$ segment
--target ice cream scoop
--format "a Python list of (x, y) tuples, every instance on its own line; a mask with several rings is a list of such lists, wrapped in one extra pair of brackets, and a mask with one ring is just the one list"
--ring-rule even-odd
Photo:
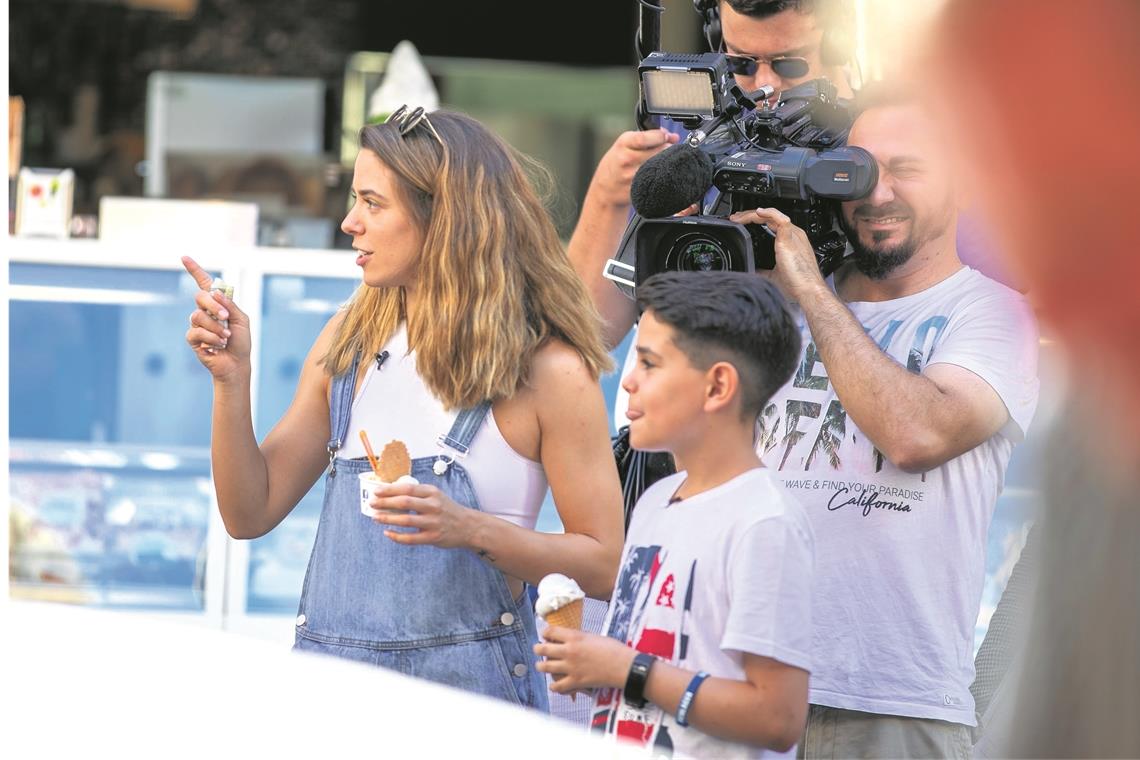
[(576, 581), (562, 574), (554, 573), (543, 577), (538, 586), (538, 596), (535, 607), (536, 614), (544, 618), (548, 625), (555, 625), (580, 629), (581, 625), (583, 602), (585, 595)]

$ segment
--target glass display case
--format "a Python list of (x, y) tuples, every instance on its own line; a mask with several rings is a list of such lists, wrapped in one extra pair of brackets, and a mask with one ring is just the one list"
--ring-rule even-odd
[[(292, 633), (287, 617), (294, 612), (320, 506), (320, 483), (279, 527), (261, 540), (230, 540), (218, 515), (210, 474), (211, 381), (183, 339), (197, 286), (181, 267), (179, 253), (190, 253), (212, 272), (237, 286), (236, 301), (256, 317), (253, 321), (253, 409), (256, 435), (263, 437), (290, 402), (303, 359), (322, 326), (360, 281), (350, 252), (253, 248), (220, 244), (182, 251), (127, 242), (13, 240), (10, 270), (10, 520), (11, 554), (9, 589), (13, 596), (190, 617), (206, 624), (286, 639)], [(274, 613), (270, 624), (250, 623), (248, 613)]]
[(14, 595), (75, 601), (100, 606), (203, 611), (208, 530), (212, 503), (208, 453), (209, 431), (209, 385), (194, 369), (194, 357), (179, 347), (193, 281), (172, 271), (13, 262), (10, 266), (10, 392), (11, 587)]

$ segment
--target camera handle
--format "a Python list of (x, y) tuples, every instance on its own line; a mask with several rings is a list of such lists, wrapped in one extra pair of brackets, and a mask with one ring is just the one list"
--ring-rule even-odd
[(608, 259), (602, 273), (603, 277), (616, 283), (632, 289), (636, 287), (636, 282), (632, 279), (635, 275), (636, 270), (634, 266), (629, 265), (616, 259)]
[(632, 251), (632, 240), (645, 220), (639, 214), (635, 214), (627, 228), (617, 249), (618, 257), (608, 259), (602, 270), (602, 276), (614, 282), (627, 297), (633, 299), (636, 286), (635, 276), (636, 272), (635, 266), (622, 260), (621, 252)]
[[(639, 61), (645, 59), (649, 54), (658, 50), (660, 46), (660, 16), (665, 11), (660, 0), (639, 0), (639, 21), (635, 39), (635, 52)], [(646, 112), (641, 98), (639, 98), (635, 111), (635, 120), (639, 129), (646, 130), (660, 126), (660, 119)]]
[(685, 141), (692, 147), (696, 147), (718, 128), (727, 122), (734, 119), (746, 109), (754, 110), (758, 101), (766, 101), (776, 92), (771, 85), (766, 85), (747, 95), (735, 84), (728, 91), (731, 99), (720, 114), (709, 121), (690, 125), (686, 120), (681, 123), (691, 130)]

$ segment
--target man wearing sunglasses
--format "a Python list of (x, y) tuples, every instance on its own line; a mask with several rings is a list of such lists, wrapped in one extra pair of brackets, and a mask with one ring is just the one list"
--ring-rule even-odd
[[(825, 77), (835, 84), (840, 98), (853, 95), (845, 67), (853, 52), (854, 18), (852, 0), (695, 0), (694, 5), (703, 18), (705, 35), (711, 50), (724, 51), (737, 83), (744, 92), (752, 92), (765, 85), (773, 86), (777, 98), (780, 92), (810, 79)], [(637, 318), (635, 305), (601, 275), (604, 264), (615, 253), (631, 213), (630, 188), (635, 171), (650, 158), (681, 139), (681, 132), (674, 124), (674, 128), (624, 132), (602, 158), (591, 181), (580, 216), (568, 247), (569, 256), (588, 288), (605, 321), (605, 339), (610, 347), (619, 344)]]
[[(697, 0), (698, 9), (706, 14), (705, 32), (711, 48), (725, 53), (730, 71), (743, 92), (753, 92), (766, 85), (774, 88), (776, 98), (782, 92), (810, 79), (825, 77), (836, 85), (838, 97), (850, 98), (853, 93), (845, 69), (853, 54), (854, 19), (850, 5), (837, 0)], [(714, 4), (718, 6), (717, 18), (713, 18), (710, 13)]]

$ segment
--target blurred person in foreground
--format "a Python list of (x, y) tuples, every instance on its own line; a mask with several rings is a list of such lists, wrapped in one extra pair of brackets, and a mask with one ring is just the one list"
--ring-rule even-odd
[(645, 310), (637, 344), (638, 365), (622, 379), (631, 397), (631, 443), (639, 449), (672, 452), (687, 468), (652, 485), (640, 498), (630, 526), (603, 636), (553, 625), (535, 651), (548, 658), (537, 667), (556, 676), (551, 688), (559, 694), (593, 689), (593, 729), (644, 746), (653, 757), (746, 758), (792, 755), (806, 719), (811, 640), (813, 546), (810, 526), (800, 506), (781, 494), (772, 472), (762, 466), (754, 448), (755, 421), (771, 394), (791, 377), (799, 358), (800, 332), (776, 286), (759, 278), (733, 272), (667, 273), (655, 275), (638, 288), (638, 302)]
[[(474, 120), (457, 113), (398, 110), (386, 123), (362, 128), (352, 184), (353, 203), (341, 227), (352, 239), (363, 281), (347, 305), (329, 320), (307, 356), (292, 405), (259, 446), (251, 422), (250, 320), (230, 299), (210, 293), (211, 277), (188, 257), (183, 262), (200, 287), (186, 340), (214, 380), (212, 463), (219, 507), (229, 534), (246, 539), (265, 535), (284, 519), (326, 469), (325, 501), (296, 620), (296, 648), (362, 661), (541, 710), (547, 707), (546, 682), (534, 667), (535, 621), (523, 584), (557, 571), (575, 577), (586, 592), (603, 597), (612, 588), (622, 543), (621, 499), (597, 376), (610, 364), (600, 339), (599, 322), (516, 152)], [(406, 443), (416, 484), (378, 485), (368, 500), (375, 516), (362, 515), (359, 475), (370, 470), (360, 431), (379, 446), (394, 439)], [(549, 483), (566, 533), (548, 534), (533, 530)]]
[[(1011, 265), (1017, 268), (1050, 335), (1056, 337), (1067, 360), (1068, 391), (1041, 465), (1044, 502), (1037, 590), (1024, 641), (1016, 643), (1021, 669), (1010, 678), (1002, 725), (987, 747), (989, 754), (1021, 757), (1140, 757), (1140, 474), (1140, 356), (1135, 337), (1140, 318), (1140, 225), (1135, 224), (1140, 148), (1140, 7), (1134, 0), (1093, 0), (1079, 5), (1021, 0), (949, 0), (938, 25), (932, 51), (930, 89), (951, 98), (951, 120), (987, 180), (981, 191), (999, 224)], [(1061, 156), (1081, 155), (1076, 164)]]
[(832, 278), (822, 278), (808, 236), (779, 211), (764, 208), (732, 215), (738, 223), (764, 223), (775, 235), (776, 265), (770, 275), (797, 308), (805, 347), (794, 379), (776, 393), (759, 418), (757, 447), (765, 465), (775, 470), (784, 490), (804, 506), (816, 536), (815, 633), (809, 716), (799, 752), (806, 757), (968, 757), (974, 721), (972, 644), (982, 593), (987, 532), (1013, 447), (1024, 438), (1037, 403), (1037, 332), (1030, 308), (1022, 295), (961, 264), (955, 245), (958, 213), (968, 200), (965, 180), (957, 174), (954, 141), (942, 126), (939, 110), (913, 87), (877, 83), (862, 89), (848, 143), (867, 149), (878, 163), (879, 179), (869, 197), (842, 204), (842, 220), (855, 253)]

